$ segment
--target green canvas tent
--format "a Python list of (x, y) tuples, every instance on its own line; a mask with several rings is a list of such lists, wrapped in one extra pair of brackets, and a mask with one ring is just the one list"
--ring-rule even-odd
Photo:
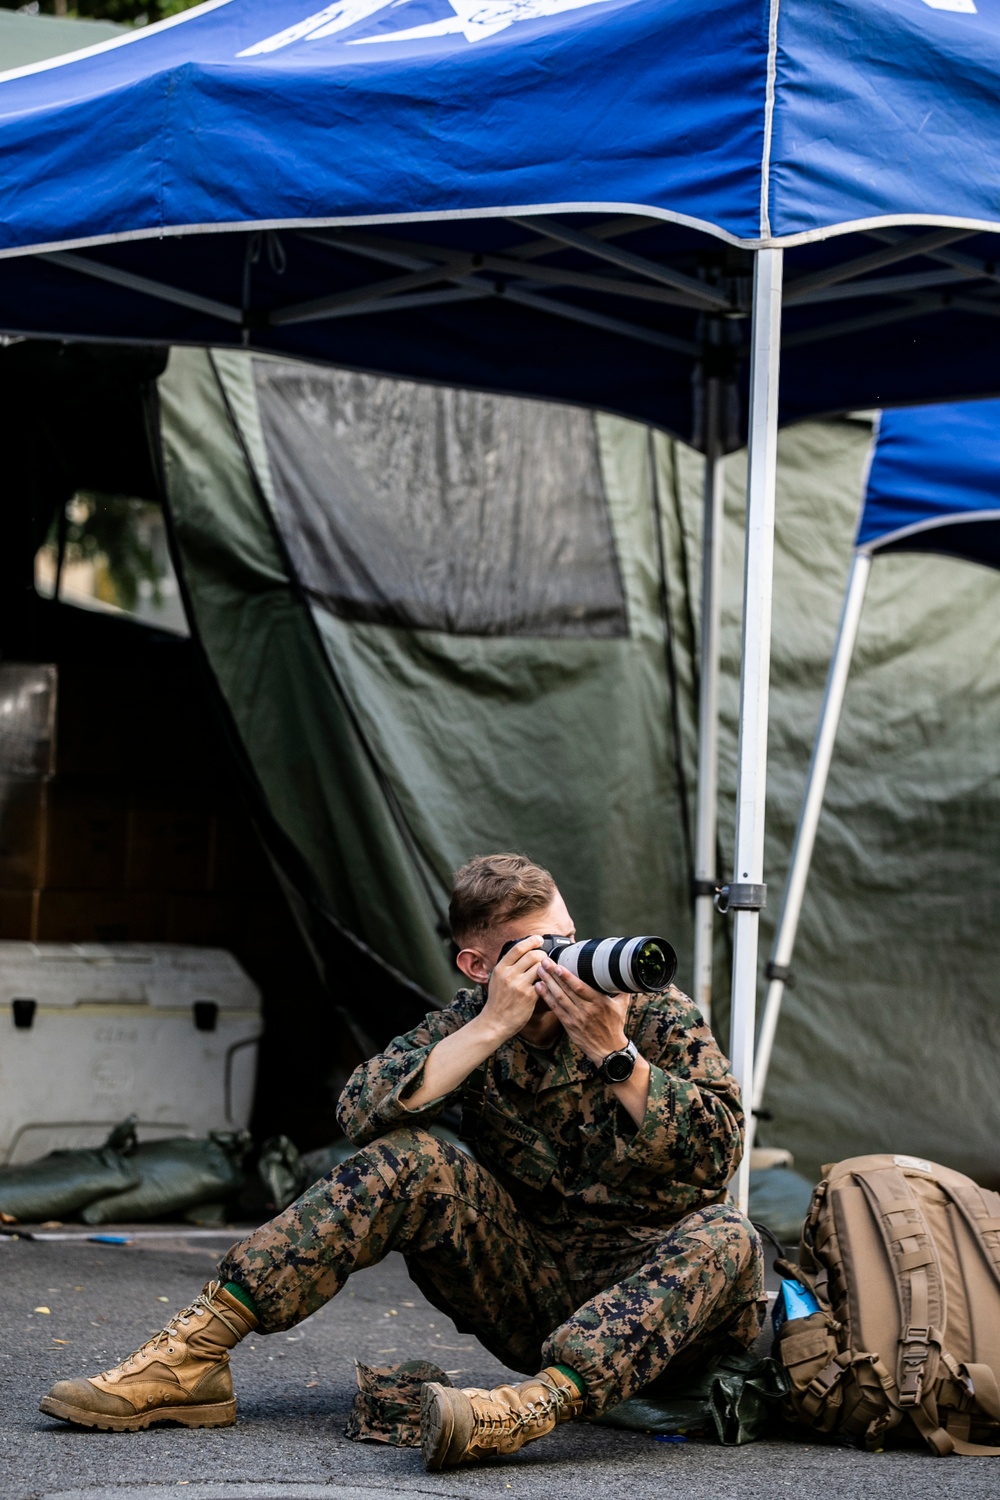
[[(390, 1018), (327, 970), (327, 984), (372, 1044), (430, 1003), (444, 1003), (456, 980), (441, 927), (451, 869), (471, 852), (520, 847), (553, 868), (583, 933), (660, 930), (676, 944), (687, 984), (691, 961), (689, 825), (695, 760), (702, 461), (689, 450), (632, 422), (549, 405), (433, 388), (237, 353), (175, 350), (157, 388), (165, 488), (194, 624), (263, 798), (306, 921), (334, 920), (413, 984)], [(804, 1171), (857, 1150), (892, 1149), (933, 1156), (990, 1181), (998, 1179), (991, 1062), (1000, 1036), (995, 990), (1000, 696), (1000, 580), (936, 557), (893, 557), (873, 584), (809, 899), (812, 908), (770, 1080), (771, 1137), (793, 1149)], [(868, 421), (805, 424), (781, 434), (767, 866), (785, 867), (833, 636), (870, 441)], [(723, 831), (733, 828), (744, 475), (739, 457), (727, 463), (721, 767)], [(718, 962), (726, 965), (726, 928), (720, 923)]]

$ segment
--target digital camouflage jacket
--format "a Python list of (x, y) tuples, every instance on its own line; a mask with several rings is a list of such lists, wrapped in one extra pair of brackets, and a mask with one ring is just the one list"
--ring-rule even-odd
[(645, 1238), (696, 1210), (721, 1201), (742, 1153), (744, 1117), (738, 1087), (727, 1061), (694, 1004), (675, 987), (664, 995), (633, 995), (625, 1029), (652, 1068), (645, 1120), (637, 1128), (590, 1061), (563, 1035), (543, 1061), (516, 1037), (507, 1042), (454, 1094), (415, 1110), (406, 1109), (406, 1098), (418, 1087), (431, 1046), (472, 1019), (485, 1003), (485, 990), (460, 990), (449, 1008), (429, 1014), (424, 1021), (353, 1072), (339, 1103), (337, 1116), (349, 1140), (361, 1147), (401, 1126), (429, 1126), (449, 1104), (473, 1103), (475, 1156), (504, 1186), (524, 1214), (544, 1230), (592, 1230), (597, 1252), (602, 1230)]

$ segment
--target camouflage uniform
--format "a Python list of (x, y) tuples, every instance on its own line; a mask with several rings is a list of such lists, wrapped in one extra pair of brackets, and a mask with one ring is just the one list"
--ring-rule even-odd
[[(430, 1047), (474, 1017), (484, 1002), (484, 992), (462, 990), (449, 1009), (436, 1013), (354, 1072), (339, 1103), (339, 1120), (359, 1150), (276, 1218), (233, 1248), (222, 1263), (222, 1277), (243, 1284), (253, 1295), (265, 1333), (291, 1327), (333, 1297), (353, 1270), (374, 1264), (390, 1250), (402, 1250), (412, 1276), (431, 1302), (510, 1367), (530, 1374), (554, 1362), (570, 1366), (586, 1381), (589, 1414), (597, 1415), (644, 1387), (683, 1349), (707, 1354), (733, 1340), (747, 1347), (759, 1331), (764, 1297), (760, 1245), (751, 1226), (726, 1200), (725, 1187), (741, 1156), (743, 1119), (737, 1084), (698, 1010), (679, 992), (632, 998), (625, 1029), (652, 1067), (646, 1116), (637, 1128), (594, 1068), (564, 1034), (544, 1059), (517, 1037), (504, 1044), (456, 1095), (410, 1111), (405, 1102), (419, 1085)], [(476, 1161), (425, 1128), (462, 1095), (474, 1097)]]

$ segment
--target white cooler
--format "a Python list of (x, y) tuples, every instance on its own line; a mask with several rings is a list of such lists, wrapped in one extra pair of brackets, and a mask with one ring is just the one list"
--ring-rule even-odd
[(261, 1024), (260, 993), (229, 952), (213, 949), (155, 944), (40, 944), (0, 941), (0, 1164), (22, 1163), (56, 1148), (100, 1145), (111, 1126), (136, 1113), (140, 1140), (247, 1127), (251, 1108)]

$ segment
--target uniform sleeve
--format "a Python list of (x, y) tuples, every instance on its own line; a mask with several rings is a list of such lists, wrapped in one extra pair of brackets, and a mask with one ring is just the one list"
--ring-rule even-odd
[(624, 1145), (621, 1157), (632, 1165), (699, 1186), (720, 1190), (727, 1184), (743, 1156), (744, 1117), (739, 1088), (726, 1059), (696, 1007), (680, 991), (672, 990), (664, 1000), (651, 1005), (635, 1037), (638, 1049), (650, 1064), (649, 1096), (644, 1119)]
[(419, 1087), (428, 1054), (436, 1043), (462, 1026), (478, 1012), (479, 1003), (473, 991), (461, 990), (447, 1009), (430, 1013), (411, 1031), (394, 1039), (384, 1051), (358, 1066), (350, 1077), (338, 1103), (337, 1118), (348, 1139), (356, 1145), (362, 1146), (401, 1125), (428, 1124), (439, 1116), (451, 1096), (445, 1096), (429, 1102), (417, 1110), (407, 1109), (405, 1100)]

